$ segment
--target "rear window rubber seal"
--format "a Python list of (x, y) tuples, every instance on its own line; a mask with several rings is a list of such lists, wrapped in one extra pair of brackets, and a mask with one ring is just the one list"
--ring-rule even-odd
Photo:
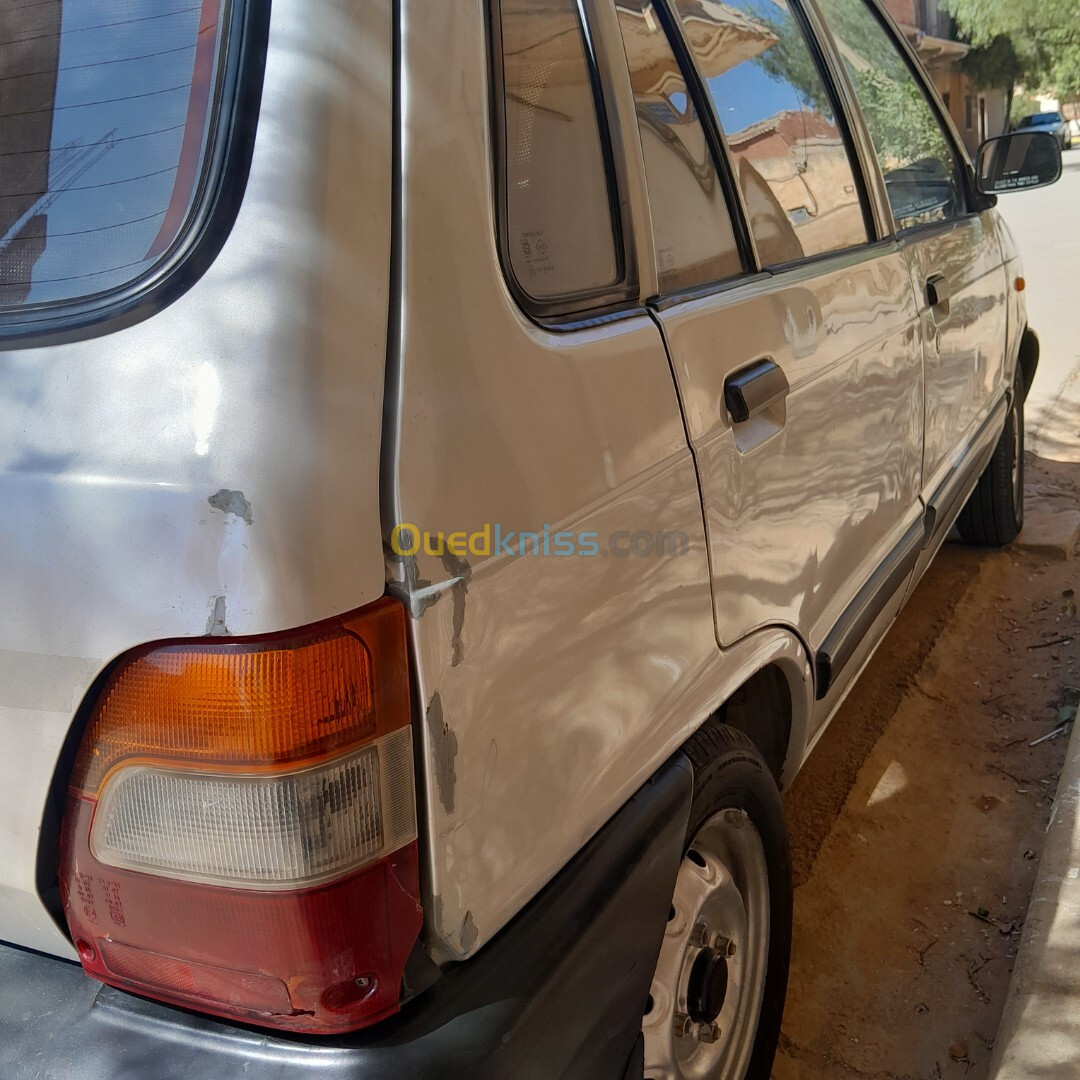
[(216, 142), (213, 158), (204, 165), (206, 191), (169, 254), (142, 276), (114, 290), (95, 297), (24, 310), (10, 309), (0, 314), (0, 351), (50, 346), (99, 337), (136, 324), (163, 310), (189, 290), (208, 270), (228, 239), (244, 198), (253, 155), (261, 103), (269, 37), (271, 3), (266, 0), (233, 0), (218, 115), (215, 122)]

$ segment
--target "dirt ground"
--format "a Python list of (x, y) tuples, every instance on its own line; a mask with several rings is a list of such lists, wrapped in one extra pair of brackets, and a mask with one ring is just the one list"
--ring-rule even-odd
[[(1033, 747), (1028, 744), (1058, 727), (1060, 711), (1080, 698), (1080, 621), (1077, 617), (1080, 564), (1022, 551), (986, 552), (948, 544), (786, 797), (796, 879), (794, 950), (787, 1009), (774, 1080), (919, 1080), (982, 1079), (986, 1074), (1067, 741), (1060, 735)], [(1029, 506), (1080, 505), (1080, 468), (1028, 457)]]

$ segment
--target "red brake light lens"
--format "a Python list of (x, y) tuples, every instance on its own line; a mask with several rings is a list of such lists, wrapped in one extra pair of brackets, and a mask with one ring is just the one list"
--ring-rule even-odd
[(68, 922), (86, 972), (112, 985), (246, 1022), (308, 1032), (355, 1030), (397, 1010), (403, 968), (421, 925), (417, 865), (415, 809), (404, 613), (394, 601), (382, 600), (352, 617), (299, 633), (254, 641), (210, 639), (139, 650), (119, 663), (96, 704), (73, 767), (61, 845), (61, 891)]

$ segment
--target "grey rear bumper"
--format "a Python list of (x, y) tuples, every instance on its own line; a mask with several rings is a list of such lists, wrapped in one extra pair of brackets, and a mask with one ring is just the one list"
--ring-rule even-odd
[(341, 1080), (354, 1077), (375, 1080), (528, 1080), (640, 1078), (640, 1023), (682, 853), (692, 787), (690, 766), (680, 754), (667, 765), (615, 816), (548, 888), (474, 959), (451, 970), (396, 1017), (369, 1031), (330, 1040), (287, 1038), (220, 1022), (120, 992), (89, 979), (77, 965), (0, 944), (0, 1076), (5, 1080), (226, 1080), (247, 1074), (263, 1080)]

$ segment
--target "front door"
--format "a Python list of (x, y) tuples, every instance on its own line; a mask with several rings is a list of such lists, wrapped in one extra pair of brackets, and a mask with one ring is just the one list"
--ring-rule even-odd
[[(925, 360), (926, 409), (924, 467), (924, 492), (929, 503), (950, 475), (965, 473), (965, 452), (1003, 393), (1007, 310), (1005, 271), (991, 213), (973, 212), (960, 145), (928, 87), (882, 16), (864, 0), (818, 0), (833, 29), (881, 165), (893, 218), (920, 303), (920, 324)], [(980, 99), (980, 126), (983, 122), (985, 99)]]

